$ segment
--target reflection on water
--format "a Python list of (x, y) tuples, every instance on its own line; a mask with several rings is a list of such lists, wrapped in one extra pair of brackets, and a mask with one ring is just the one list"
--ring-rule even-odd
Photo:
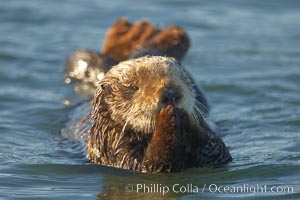
[[(0, 46), (0, 198), (19, 199), (104, 199), (137, 198), (154, 199), (162, 195), (145, 192), (136, 192), (137, 184), (153, 185), (158, 184), (171, 188), (176, 184), (183, 186), (191, 184), (197, 187), (200, 192), (194, 193), (168, 192), (162, 199), (204, 199), (221, 197), (229, 199), (245, 197), (249, 199), (300, 199), (300, 106), (299, 86), (300, 82), (300, 39), (299, 2), (294, 0), (282, 1), (277, 0), (271, 1), (248, 0), (244, 1), (207, 1), (203, 0), (175, 1), (163, 0), (131, 2), (129, 0), (104, 2), (93, 0), (87, 2), (82, 0), (75, 1), (65, 0), (61, 1), (11, 0), (2, 5), (0, 9)], [(65, 140), (59, 131), (65, 127), (65, 118), (71, 108), (67, 104), (74, 105), (90, 96), (88, 86), (77, 85), (73, 87), (64, 83), (64, 64), (66, 55), (79, 48), (100, 49), (107, 28), (118, 18), (125, 15), (132, 21), (146, 17), (159, 26), (179, 25), (187, 31), (191, 39), (191, 48), (182, 63), (193, 75), (197, 83), (205, 89), (211, 108), (211, 118), (223, 132), (225, 142), (230, 148), (234, 161), (227, 166), (209, 169), (190, 169), (181, 173), (148, 175), (89, 164), (81, 145), (72, 139)], [(210, 184), (236, 186), (265, 186), (269, 187), (293, 186), (293, 193), (282, 192), (238, 193), (212, 192), (207, 188)], [(135, 191), (127, 192), (125, 188), (130, 183)]]

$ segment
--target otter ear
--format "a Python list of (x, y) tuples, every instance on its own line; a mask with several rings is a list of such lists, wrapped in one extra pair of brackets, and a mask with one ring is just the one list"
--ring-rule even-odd
[(108, 94), (112, 93), (112, 89), (109, 83), (103, 83), (101, 85), (100, 83), (101, 90), (105, 93), (103, 94)]

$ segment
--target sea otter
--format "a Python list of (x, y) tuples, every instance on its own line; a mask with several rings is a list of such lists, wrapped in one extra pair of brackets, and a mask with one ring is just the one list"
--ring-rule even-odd
[[(201, 167), (224, 164), (232, 160), (230, 153), (221, 138), (211, 129), (206, 120), (208, 109), (207, 103), (203, 93), (195, 84), (193, 80), (174, 58), (158, 56), (145, 56), (124, 61), (111, 68), (99, 83), (94, 96), (93, 105), (91, 113), (91, 125), (87, 131), (87, 153), (90, 160), (95, 163), (125, 169), (151, 173), (158, 172), (175, 172), (194, 167)], [(84, 124), (88, 123), (86, 119), (80, 122)]]

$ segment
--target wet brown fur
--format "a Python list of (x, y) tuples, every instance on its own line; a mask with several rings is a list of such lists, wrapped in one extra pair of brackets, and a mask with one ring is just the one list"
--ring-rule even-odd
[[(183, 82), (173, 79), (188, 79), (178, 67), (175, 60), (170, 58), (154, 57), (145, 57), (134, 60), (130, 60), (120, 66), (109, 72), (101, 82), (96, 91), (93, 104), (92, 119), (92, 126), (89, 132), (88, 141), (88, 155), (92, 162), (105, 165), (126, 169), (147, 172), (156, 172), (165, 171), (169, 172), (178, 171), (191, 167), (200, 167), (226, 163), (232, 159), (224, 143), (210, 128), (201, 114), (197, 112), (198, 116), (194, 119), (191, 113), (189, 113), (185, 103), (189, 98), (185, 92), (183, 85), (187, 85), (192, 93), (192, 80), (183, 80)], [(171, 84), (184, 96), (176, 105), (164, 105), (162, 102), (162, 97), (164, 93)], [(173, 67), (179, 70), (180, 74), (170, 75), (169, 70), (173, 73), (174, 69), (168, 69)], [(154, 65), (150, 67), (142, 65)], [(144, 125), (143, 117), (146, 117)], [(167, 67), (161, 67), (165, 65), (169, 66)], [(132, 86), (138, 86), (138, 92), (137, 88)], [(127, 65), (124, 69), (123, 65)]]

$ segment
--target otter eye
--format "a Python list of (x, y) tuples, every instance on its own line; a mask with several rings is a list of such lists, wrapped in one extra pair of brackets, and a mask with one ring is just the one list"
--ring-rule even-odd
[(112, 89), (110, 85), (106, 83), (102, 83), (100, 86), (102, 90), (106, 93), (111, 93), (112, 91)]
[(132, 85), (128, 88), (132, 91), (135, 92), (139, 90), (139, 87), (135, 85)]
[(106, 87), (105, 84), (101, 84), (100, 86), (103, 91), (104, 91)]

